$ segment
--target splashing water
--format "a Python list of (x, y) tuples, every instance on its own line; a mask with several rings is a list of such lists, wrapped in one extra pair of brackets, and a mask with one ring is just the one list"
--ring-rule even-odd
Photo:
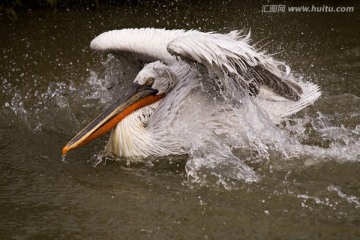
[(332, 185), (330, 185), (327, 189), (328, 191), (332, 191), (336, 193), (340, 198), (345, 199), (348, 203), (356, 205), (355, 206), (355, 208), (360, 208), (360, 199), (355, 196), (344, 194), (339, 187)]
[[(187, 96), (169, 136), (178, 136), (183, 146), (187, 146), (189, 157), (185, 168), (190, 181), (201, 183), (212, 177), (217, 179), (218, 184), (226, 186), (234, 180), (241, 179), (251, 182), (259, 180), (261, 176), (256, 173), (251, 166), (255, 163), (265, 164), (269, 162), (278, 168), (287, 168), (296, 162), (300, 162), (308, 166), (331, 160), (340, 161), (359, 161), (360, 137), (360, 125), (348, 126), (333, 121), (334, 116), (324, 114), (319, 111), (305, 110), (305, 114), (299, 114), (277, 125), (270, 119), (266, 111), (252, 98), (231, 98), (227, 96), (241, 96), (242, 92), (236, 92), (229, 82), (223, 81), (223, 87), (232, 91), (224, 91), (222, 96), (215, 96), (214, 92), (218, 91), (217, 86), (210, 82), (201, 82), (199, 86)], [(35, 131), (47, 129), (63, 132), (71, 135), (81, 128), (94, 117), (93, 108), (98, 112), (116, 95), (121, 94), (132, 80), (137, 71), (126, 75), (124, 69), (130, 68), (111, 56), (103, 63), (105, 70), (101, 75), (91, 71), (85, 85), (60, 82), (50, 83), (44, 91), (30, 89), (26, 94), (15, 88), (6, 93), (13, 96), (3, 107), (11, 109), (15, 114), (27, 123), (29, 128)], [(352, 95), (347, 95), (348, 100), (359, 105), (359, 98)], [(352, 111), (352, 117), (358, 118), (358, 113)], [(197, 92), (206, 91), (205, 97)], [(54, 119), (62, 124), (54, 125)], [(37, 101), (31, 108), (27, 106)], [(219, 114), (224, 116), (219, 122)], [(68, 128), (76, 122), (76, 127)], [(51, 109), (50, 115), (48, 109)]]

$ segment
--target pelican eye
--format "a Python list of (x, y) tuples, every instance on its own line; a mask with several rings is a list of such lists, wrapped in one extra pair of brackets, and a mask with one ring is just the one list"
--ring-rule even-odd
[(150, 86), (152, 86), (154, 82), (154, 78), (150, 78), (146, 80), (148, 81), (145, 82), (145, 85)]

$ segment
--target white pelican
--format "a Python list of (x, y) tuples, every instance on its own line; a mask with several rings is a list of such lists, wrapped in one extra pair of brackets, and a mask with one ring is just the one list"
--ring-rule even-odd
[[(235, 167), (239, 169), (236, 173), (236, 178), (246, 178), (254, 175), (251, 169), (231, 153), (231, 149), (249, 143), (256, 145), (263, 138), (270, 138), (265, 129), (272, 128), (284, 118), (299, 111), (315, 101), (321, 94), (317, 85), (293, 79), (288, 66), (259, 51), (249, 44), (250, 34), (242, 35), (240, 31), (233, 31), (227, 34), (208, 32), (144, 28), (116, 30), (102, 33), (91, 42), (91, 48), (98, 51), (115, 52), (147, 62), (134, 80), (132, 88), (117, 100), (105, 111), (75, 136), (63, 149), (63, 156), (70, 150), (80, 146), (111, 130), (112, 132), (105, 150), (120, 156), (131, 157), (161, 156), (173, 154), (189, 154), (193, 159), (197, 158), (208, 159), (213, 167), (217, 167), (217, 159), (226, 158), (219, 167), (226, 168)], [(186, 168), (202, 163), (191, 161)], [(256, 115), (271, 120), (264, 123)], [(262, 114), (253, 114), (257, 110)]]

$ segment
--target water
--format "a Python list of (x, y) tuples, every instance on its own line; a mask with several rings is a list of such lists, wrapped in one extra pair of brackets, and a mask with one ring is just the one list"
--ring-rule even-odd
[[(360, 106), (359, 64), (360, 42), (357, 28), (360, 18), (358, 13), (292, 13), (281, 14), (260, 13), (262, 4), (224, 2), (207, 4), (199, 3), (189, 8), (185, 2), (165, 4), (133, 5), (101, 9), (96, 12), (84, 11), (33, 12), (13, 23), (1, 19), (0, 92), (0, 170), (0, 233), (2, 239), (142, 239), (146, 238), (165, 239), (249, 239), (274, 239), (278, 238), (301, 239), (360, 239), (360, 168), (359, 164)], [(101, 155), (107, 136), (67, 155), (66, 162), (61, 161), (61, 149), (74, 134), (98, 114), (123, 87), (116, 82), (116, 78), (132, 79), (138, 70), (131, 70), (123, 63), (109, 56), (92, 52), (88, 47), (92, 38), (104, 31), (129, 27), (149, 27), (158, 27), (195, 29), (224, 32), (235, 29), (250, 28), (255, 42), (264, 39), (270, 52), (278, 54), (278, 59), (287, 61), (297, 75), (320, 85), (324, 95), (315, 104), (282, 125), (283, 131), (298, 142), (290, 146), (290, 158), (274, 151), (265, 159), (250, 151), (235, 152), (260, 176), (259, 182), (227, 181), (202, 172), (200, 181), (189, 180), (185, 171), (186, 156), (173, 156), (149, 160), (145, 163), (128, 165), (126, 160)]]

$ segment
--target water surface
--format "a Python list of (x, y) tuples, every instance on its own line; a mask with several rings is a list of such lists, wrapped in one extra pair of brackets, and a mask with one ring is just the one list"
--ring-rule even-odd
[[(359, 162), (360, 132), (360, 43), (358, 29), (360, 18), (355, 5), (355, 13), (261, 13), (262, 4), (229, 2), (220, 3), (199, 3), (192, 5), (183, 2), (130, 5), (104, 8), (94, 11), (81, 10), (35, 11), (12, 22), (0, 19), (0, 83), (0, 170), (0, 234), (3, 239), (237, 239), (360, 239), (360, 168)], [(178, 28), (225, 32), (236, 29), (251, 29), (254, 42), (263, 40), (271, 53), (278, 53), (276, 57), (287, 62), (298, 76), (312, 81), (320, 85), (323, 95), (316, 103), (283, 125), (301, 144), (303, 152), (297, 157), (288, 158), (274, 154), (267, 159), (244, 153), (247, 163), (262, 177), (259, 182), (230, 181), (226, 185), (208, 176), (201, 183), (188, 180), (185, 170), (186, 156), (152, 159), (152, 163), (127, 165), (126, 160), (114, 161), (110, 158), (93, 167), (106, 141), (105, 137), (69, 154), (66, 163), (61, 161), (61, 148), (74, 134), (99, 113), (121, 88), (117, 83), (118, 78), (131, 79), (136, 75), (137, 69), (127, 69), (126, 65), (107, 55), (92, 52), (89, 47), (90, 40), (102, 32), (126, 27), (145, 27)]]

